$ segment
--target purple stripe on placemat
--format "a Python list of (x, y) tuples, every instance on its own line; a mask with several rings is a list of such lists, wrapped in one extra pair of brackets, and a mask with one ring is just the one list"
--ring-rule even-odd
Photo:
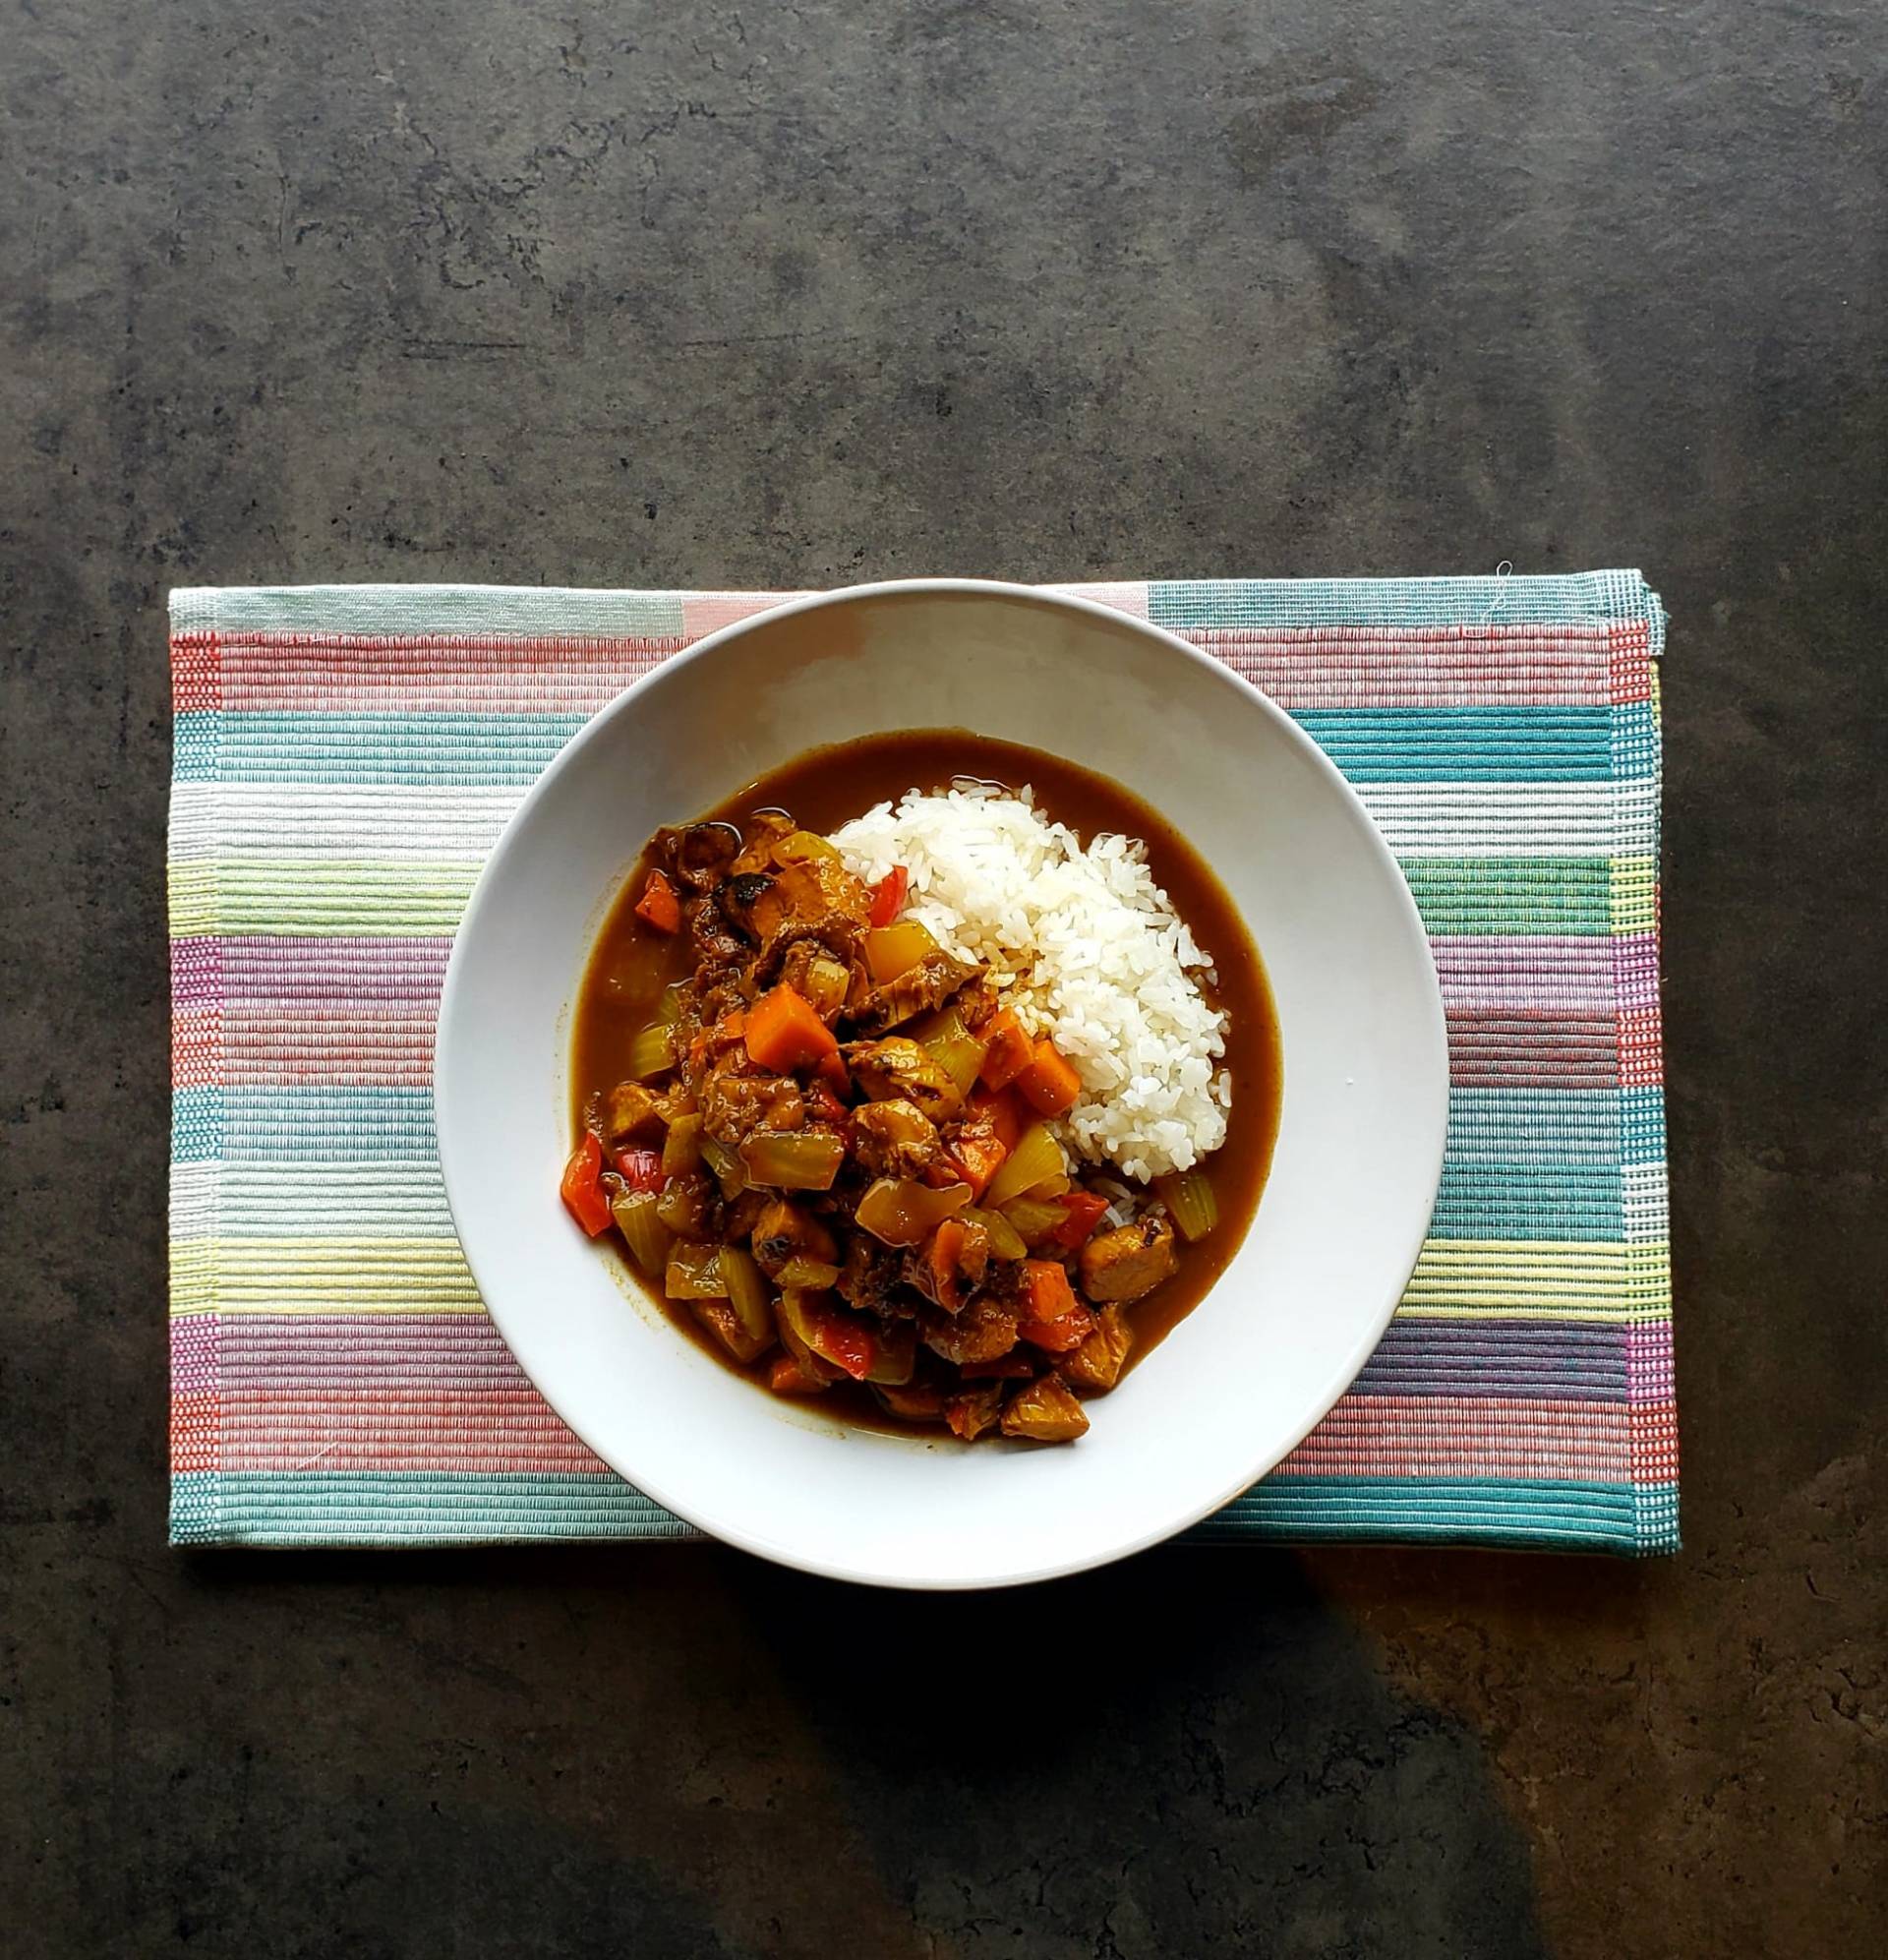
[[(471, 1390), (512, 1390), (526, 1386), (525, 1377), (494, 1325), (482, 1315), (295, 1315), (238, 1314), (223, 1319), (219, 1366), (225, 1392), (265, 1389), (289, 1393), (327, 1389), (355, 1391), (441, 1388)], [(173, 1322), (173, 1354), (178, 1330), (189, 1323)]]
[(218, 996), (229, 1001), (371, 1001), (434, 1007), (437, 1003), (452, 940), (444, 937), (238, 937), (174, 940), (172, 948), (173, 989), (178, 1005), (212, 1004)]
[(1433, 935), (1431, 943), (1446, 1005), (1452, 1010), (1468, 1008), (1487, 1013), (1564, 1013), (1588, 1016), (1611, 1014), (1615, 1001), (1616, 947), (1629, 942), (1596, 935), (1545, 935), (1538, 937), (1492, 934)]
[(1561, 1399), (1622, 1402), (1635, 1398), (1629, 1377), (1626, 1329), (1574, 1322), (1503, 1323), (1499, 1325), (1401, 1318), (1394, 1321), (1350, 1391), (1351, 1395)]

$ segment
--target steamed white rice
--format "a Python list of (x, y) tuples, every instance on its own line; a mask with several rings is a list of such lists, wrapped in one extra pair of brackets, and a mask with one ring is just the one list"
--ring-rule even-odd
[(921, 921), (948, 950), (988, 964), (1032, 1033), (1047, 1034), (1079, 1074), (1084, 1093), (1063, 1123), (1063, 1142), (1092, 1161), (1109, 1160), (1138, 1180), (1189, 1167), (1224, 1142), (1231, 1082), (1221, 1066), (1226, 1021), (1202, 995), (1200, 982), (1215, 980), (1210, 963), (1151, 876), (1141, 841), (1103, 833), (1084, 847), (1074, 832), (1037, 811), (1026, 787), (1020, 794), (967, 784), (940, 795), (908, 794), (895, 804), (883, 802), (832, 834), (849, 868), (872, 883), (904, 864), (911, 877), (905, 917)]

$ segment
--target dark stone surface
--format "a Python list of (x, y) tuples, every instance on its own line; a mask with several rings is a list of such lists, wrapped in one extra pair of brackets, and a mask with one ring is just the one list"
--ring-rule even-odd
[[(0, 20), (0, 576), (4, 576), (4, 1155), (0, 1772), (9, 1952), (954, 1954), (1858, 1954), (1879, 1950), (1885, 1895), (1883, 1454), (1884, 830), (1888, 15), (1878, 6), (1340, 0), (1189, 4), (302, 7), (23, 1)], [(163, 1547), (165, 587), (329, 578), (784, 585), (935, 569), (1044, 577), (1483, 570), (1504, 558), (1529, 570), (1638, 563), (1669, 601), (1668, 1018), (1687, 1552), (1660, 1567), (1432, 1554), (1169, 1553), (1029, 1596), (944, 1602), (859, 1596), (694, 1548), (442, 1557), (175, 1557)]]

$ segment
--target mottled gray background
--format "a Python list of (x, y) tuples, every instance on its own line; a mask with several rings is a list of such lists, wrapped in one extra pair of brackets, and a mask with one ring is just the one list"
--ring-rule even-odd
[[(1698, 0), (1281, 0), (1281, 4), (410, 5), (5, 0), (0, 40), (0, 570), (4, 583), (4, 1343), (0, 1345), (0, 1811), (9, 1953), (1072, 1956), (1863, 1954), (1884, 1930), (1884, 1749), (1883, 874), (1888, 8)], [(1668, 600), (1668, 1022), (1687, 1551), (1656, 1567), (1432, 1553), (1171, 1553), (1020, 1597), (865, 1597), (690, 1547), (438, 1556), (175, 1556), (163, 1546), (165, 588), (176, 582), (394, 579), (790, 585), (927, 570), (1050, 577), (1481, 571), (1507, 558), (1527, 571), (1639, 564)]]

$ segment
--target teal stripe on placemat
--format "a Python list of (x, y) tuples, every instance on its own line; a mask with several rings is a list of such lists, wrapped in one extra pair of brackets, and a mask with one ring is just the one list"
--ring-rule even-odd
[(692, 1528), (612, 1474), (580, 1475), (414, 1472), (186, 1472), (173, 1477), (171, 1537), (178, 1544), (239, 1541), (247, 1545), (271, 1547), (481, 1544), (584, 1538), (679, 1539), (699, 1536)]
[[(315, 782), (324, 784), (521, 785), (530, 783), (589, 718), (583, 714), (189, 712), (174, 718), (175, 773), (178, 781)], [(1357, 782), (1599, 782), (1615, 773), (1613, 710), (1557, 706), (1503, 708), (1412, 708), (1305, 711), (1295, 718), (1347, 775)]]
[(1596, 782), (1608, 779), (1614, 771), (1612, 710), (1564, 705), (1501, 707), (1402, 707), (1295, 711), (1293, 718), (1353, 782)]
[(1611, 569), (1574, 574), (1362, 579), (1302, 579), (1157, 581), (1149, 586), (1150, 619), (1175, 629), (1237, 626), (1303, 628), (1339, 625), (1441, 626), (1644, 620), (1651, 630), (1654, 654), (1662, 645), (1665, 615), (1637, 570)]
[[(369, 1160), (384, 1158), (434, 1158), (437, 1148), (431, 1090), (384, 1088), (248, 1086), (228, 1089), (192, 1089), (177, 1092), (173, 1099), (174, 1132), (195, 1144), (200, 1137), (220, 1136), (226, 1161), (316, 1159)], [(186, 1161), (208, 1153), (195, 1147), (177, 1153)]]
[[(251, 1546), (478, 1544), (581, 1538), (688, 1539), (700, 1534), (613, 1476), (236, 1471), (183, 1473), (173, 1479), (171, 1537), (180, 1544), (238, 1541)], [(1288, 1475), (1264, 1481), (1188, 1535), (1195, 1542), (1243, 1542), (1254, 1528), (1300, 1540), (1333, 1541), (1382, 1535), (1396, 1539), (1655, 1554), (1676, 1548), (1676, 1489), (1544, 1480), (1307, 1478)]]
[(1642, 1501), (1649, 1493), (1629, 1485), (1553, 1480), (1303, 1477), (1292, 1475), (1267, 1478), (1188, 1534), (1199, 1542), (1245, 1542), (1254, 1529), (1301, 1542), (1382, 1539), (1655, 1555), (1677, 1549), (1676, 1486), (1667, 1515)]
[(1446, 1159), (1429, 1232), (1430, 1238), (1532, 1241), (1620, 1240), (1624, 1235), (1620, 1176), (1616, 1165), (1494, 1162), (1460, 1163)]
[(282, 588), (181, 588), (170, 593), (172, 631), (324, 633), (382, 636), (404, 633), (631, 637), (679, 634), (684, 630), (682, 594), (674, 592), (452, 585), (313, 585)]
[(434, 787), (529, 786), (590, 718), (583, 714), (502, 715), (498, 714), (191, 713), (176, 716), (176, 779), (182, 781), (313, 783), (328, 787), (356, 784)]

